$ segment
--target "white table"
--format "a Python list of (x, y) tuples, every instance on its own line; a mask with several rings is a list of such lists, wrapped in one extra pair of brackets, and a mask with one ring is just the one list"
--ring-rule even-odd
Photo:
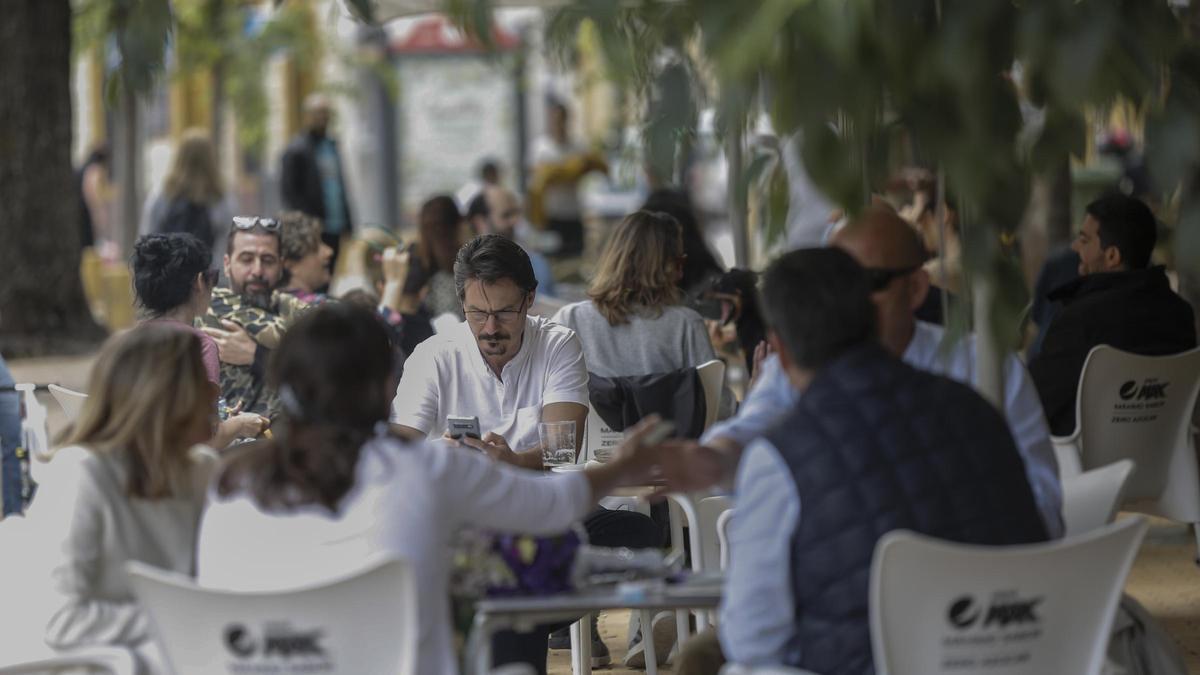
[[(472, 634), (469, 642), (468, 665), (474, 675), (486, 675), (492, 669), (491, 644), (493, 635), (499, 630), (530, 631), (546, 623), (577, 620), (581, 616), (609, 609), (628, 609), (640, 612), (647, 675), (657, 675), (657, 664), (651, 626), (654, 613), (660, 610), (716, 609), (720, 602), (722, 586), (711, 577), (677, 584), (668, 584), (659, 592), (652, 592), (636, 599), (617, 593), (615, 587), (605, 587), (551, 596), (527, 596), (485, 599), (477, 604)], [(590, 622), (580, 622), (584, 629), (577, 632), (572, 626), (573, 671), (590, 673), (591, 649)]]

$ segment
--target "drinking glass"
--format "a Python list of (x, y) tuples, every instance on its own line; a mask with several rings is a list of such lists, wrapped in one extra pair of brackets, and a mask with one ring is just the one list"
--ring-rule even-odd
[(574, 421), (560, 421), (558, 422), (544, 422), (539, 424), (538, 431), (542, 450), (543, 464), (546, 468), (576, 463), (576, 425)]

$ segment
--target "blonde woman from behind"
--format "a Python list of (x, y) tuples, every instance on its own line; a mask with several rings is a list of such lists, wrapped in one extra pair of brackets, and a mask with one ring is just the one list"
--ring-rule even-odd
[(32, 577), (40, 588), (32, 590), (47, 646), (56, 649), (112, 644), (133, 650), (147, 672), (159, 672), (159, 658), (152, 647), (146, 615), (136, 603), (124, 571), (125, 562), (133, 560), (183, 574), (193, 574), (196, 534), (207, 484), (216, 456), (200, 445), (213, 435), (217, 389), (207, 380), (199, 340), (193, 332), (166, 324), (150, 323), (115, 336), (104, 346), (92, 371), (87, 398), (78, 421), (67, 433), (42, 474), (43, 480), (28, 512), (27, 545), (20, 550), (27, 561), (44, 560)]

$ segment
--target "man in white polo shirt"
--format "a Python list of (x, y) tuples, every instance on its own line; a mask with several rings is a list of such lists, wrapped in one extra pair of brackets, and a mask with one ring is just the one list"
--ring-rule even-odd
[[(588, 375), (580, 341), (573, 330), (527, 314), (538, 286), (528, 255), (514, 242), (494, 233), (477, 237), (459, 250), (454, 266), (455, 282), (467, 321), (418, 345), (409, 357), (392, 406), (391, 422), (397, 432), (408, 437), (443, 437), (449, 416), (478, 417), (483, 439), (466, 438), (462, 441), (500, 461), (535, 470), (543, 469), (538, 432), (539, 422), (574, 421), (578, 453), (588, 412)], [(598, 509), (585, 519), (584, 526), (593, 545), (644, 548), (660, 546), (659, 533), (651, 519), (639, 513)], [(546, 641), (543, 633), (539, 641), (514, 650), (498, 644), (496, 665), (513, 661), (529, 663), (544, 673)], [(607, 648), (597, 638), (593, 644), (593, 666), (607, 665)]]
[(580, 343), (573, 330), (528, 314), (537, 283), (531, 272), (525, 279), (521, 267), (529, 267), (528, 257), (518, 246), (497, 235), (483, 235), (464, 246), (455, 263), (455, 277), (467, 321), (418, 345), (411, 355), (393, 403), (392, 421), (404, 434), (436, 438), (444, 434), (449, 416), (478, 417), (483, 440), (465, 439), (497, 459), (533, 469), (542, 468), (538, 431), (539, 422), (575, 421), (577, 451), (588, 412), (588, 374)]

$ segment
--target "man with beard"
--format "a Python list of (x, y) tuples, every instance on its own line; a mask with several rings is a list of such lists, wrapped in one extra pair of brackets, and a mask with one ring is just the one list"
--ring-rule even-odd
[[(538, 285), (528, 256), (516, 242), (497, 234), (484, 234), (459, 249), (454, 266), (455, 286), (467, 320), (419, 344), (410, 356), (393, 402), (391, 421), (397, 434), (410, 438), (440, 438), (447, 430), (448, 417), (478, 417), (481, 439), (462, 437), (462, 442), (512, 466), (539, 471), (544, 469), (538, 431), (540, 422), (574, 421), (576, 454), (582, 440), (589, 402), (588, 375), (580, 340), (573, 330), (528, 314)], [(628, 511), (612, 511), (599, 508), (583, 521), (591, 545), (654, 548), (661, 544), (657, 527), (647, 515)], [(494, 651), (497, 666), (512, 662), (527, 663), (544, 674), (548, 628), (522, 637), (504, 633), (498, 638)], [(593, 634), (593, 667), (604, 665), (610, 660), (606, 646)]]
[(220, 373), (222, 396), (231, 409), (273, 417), (278, 408), (274, 394), (265, 387), (266, 365), (271, 349), (275, 348), (287, 327), (308, 306), (293, 296), (276, 290), (282, 275), (279, 222), (273, 219), (253, 216), (239, 216), (234, 219), (224, 258), (224, 269), (229, 286), (214, 288), (209, 311), (203, 319), (205, 332), (217, 341), (221, 363)]

